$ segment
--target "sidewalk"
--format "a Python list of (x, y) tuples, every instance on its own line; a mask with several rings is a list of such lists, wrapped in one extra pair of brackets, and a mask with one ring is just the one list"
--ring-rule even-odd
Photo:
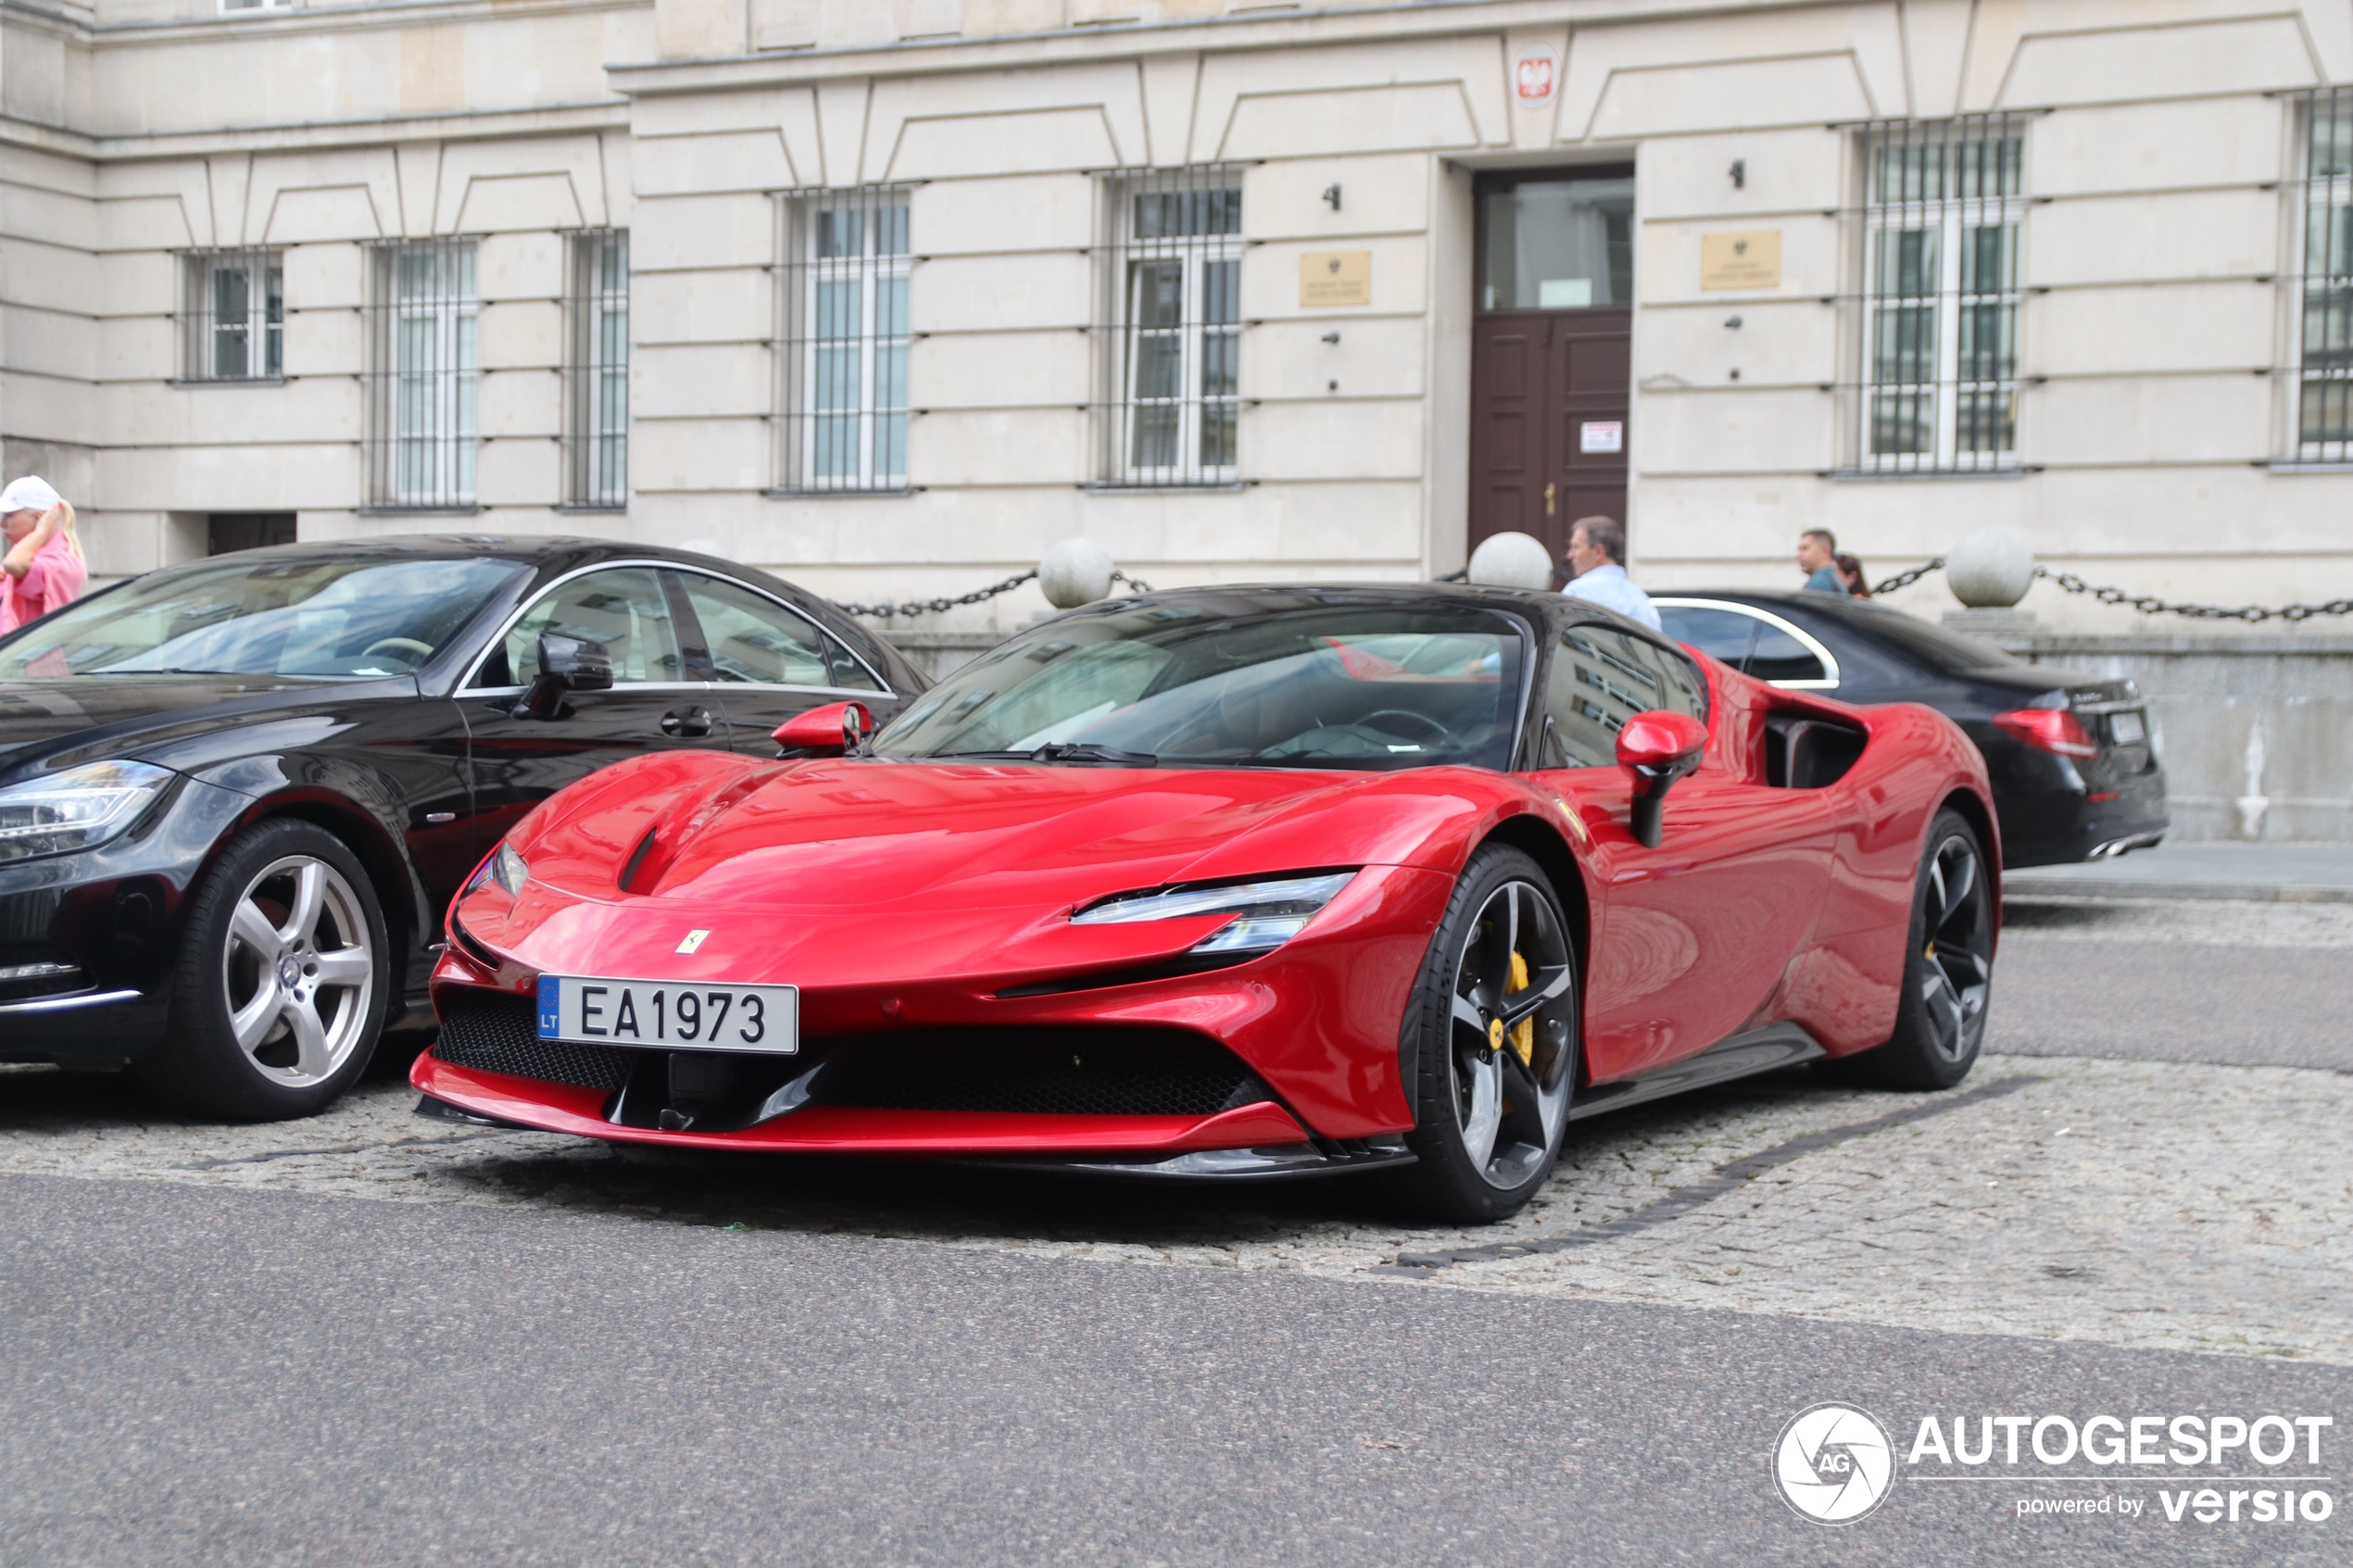
[(2006, 872), (2004, 888), (2007, 897), (2053, 896), (2353, 903), (2353, 844), (2196, 842), (2163, 846), (2109, 859), (2070, 865), (2030, 868)]

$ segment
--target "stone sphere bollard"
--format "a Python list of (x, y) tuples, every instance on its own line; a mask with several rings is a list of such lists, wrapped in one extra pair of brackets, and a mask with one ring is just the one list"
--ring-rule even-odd
[(1467, 581), (1472, 584), (1548, 591), (1552, 585), (1554, 564), (1549, 549), (1537, 538), (1521, 532), (1504, 532), (1483, 540), (1471, 555), (1467, 569)]
[(1963, 537), (1947, 553), (1944, 571), (1951, 592), (1964, 605), (1973, 608), (2007, 608), (2016, 606), (2026, 595), (2034, 579), (2035, 562), (2031, 547), (2022, 537), (2006, 529), (1986, 529)]
[(1082, 537), (1070, 537), (1058, 542), (1047, 549), (1038, 568), (1038, 581), (1046, 599), (1057, 608), (1069, 609), (1110, 596), (1114, 563), (1101, 546)]

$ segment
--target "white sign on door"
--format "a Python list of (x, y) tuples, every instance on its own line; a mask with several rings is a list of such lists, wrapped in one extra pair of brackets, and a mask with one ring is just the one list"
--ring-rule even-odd
[(1621, 453), (1624, 448), (1624, 426), (1622, 421), (1584, 421), (1579, 426), (1579, 452), (1586, 454), (1607, 454)]

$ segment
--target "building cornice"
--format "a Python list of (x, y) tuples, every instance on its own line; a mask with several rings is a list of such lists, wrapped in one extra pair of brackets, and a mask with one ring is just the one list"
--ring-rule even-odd
[(459, 21), (571, 16), (619, 10), (651, 10), (656, 0), (387, 0), (382, 4), (349, 3), (154, 20), (107, 23), (88, 19), (87, 6), (59, 10), (21, 0), (0, 0), (0, 17), (27, 19), (63, 31), (94, 49), (317, 32), (379, 31)]
[(920, 38), (887, 44), (771, 50), (748, 54), (608, 65), (608, 77), (616, 91), (634, 97), (783, 86), (835, 78), (939, 74), (1088, 63), (1180, 53), (1256, 51), (1294, 45), (1417, 41), (1514, 31), (1817, 9), (1835, 0), (1433, 0), (1422, 4), (1343, 6), (1064, 28), (1024, 33)]
[(99, 136), (12, 117), (0, 117), (0, 144), (109, 163), (260, 151), (336, 149), (458, 139), (481, 141), (627, 129), (630, 116), (626, 100), (512, 110), (491, 110), (370, 118), (273, 126), (227, 127), (195, 132), (164, 132)]

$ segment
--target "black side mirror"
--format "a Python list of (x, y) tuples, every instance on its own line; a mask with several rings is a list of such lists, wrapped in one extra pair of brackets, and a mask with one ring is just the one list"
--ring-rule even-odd
[(609, 690), (613, 684), (611, 662), (607, 647), (598, 641), (542, 633), (537, 645), (539, 674), (511, 711), (516, 719), (555, 720), (568, 716), (570, 709), (563, 699), (568, 693)]

